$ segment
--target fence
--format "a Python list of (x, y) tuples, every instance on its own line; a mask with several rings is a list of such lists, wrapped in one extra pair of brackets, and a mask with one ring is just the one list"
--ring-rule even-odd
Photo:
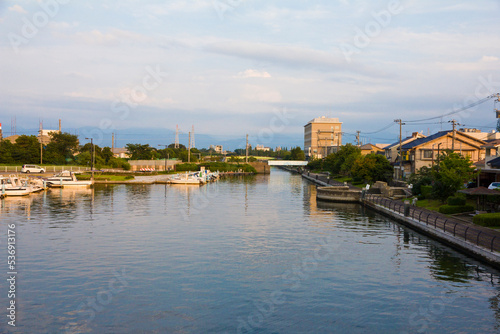
[[(469, 224), (459, 222), (449, 217), (441, 215), (431, 211), (413, 206), (409, 206), (408, 218), (409, 217), (422, 223), (425, 223), (427, 227), (444, 232), (491, 251), (500, 252), (500, 234), (495, 231), (488, 231), (472, 226)], [(405, 205), (402, 201), (394, 200), (376, 195), (367, 194), (364, 199), (403, 215), (405, 214)]]
[[(91, 169), (89, 167), (71, 166), (42, 166), (40, 167), (44, 168), (47, 173), (54, 172), (59, 172), (64, 170), (77, 171), (86, 171)], [(0, 166), (0, 172), (11, 172), (20, 173), (21, 171), (22, 166)]]

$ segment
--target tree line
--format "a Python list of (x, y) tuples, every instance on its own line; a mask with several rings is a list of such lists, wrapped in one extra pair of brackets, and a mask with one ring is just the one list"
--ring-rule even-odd
[(385, 156), (377, 154), (362, 155), (360, 147), (350, 144), (346, 144), (335, 153), (330, 154), (323, 159), (313, 159), (308, 163), (307, 168), (313, 170), (321, 170), (328, 171), (332, 176), (351, 177), (354, 183), (359, 183), (363, 182), (372, 183), (379, 181), (389, 182), (392, 178), (393, 174), (393, 167)]
[[(20, 135), (13, 144), (10, 140), (0, 140), (0, 164), (51, 164), (62, 165), (71, 164), (90, 166), (92, 159), (96, 167), (106, 166), (117, 168), (128, 168), (126, 159), (114, 158), (110, 147), (101, 147), (87, 143), (81, 146), (77, 136), (69, 133), (53, 132), (49, 134), (51, 141), (46, 144), (41, 145), (36, 135)], [(177, 149), (173, 143), (160, 149), (147, 144), (127, 144), (126, 148), (132, 160), (178, 159), (184, 162), (188, 161), (188, 149), (181, 143)], [(289, 151), (285, 149), (277, 152), (250, 151), (250, 155), (260, 155), (267, 152), (267, 156), (275, 156), (279, 158), (291, 160), (304, 160), (305, 156), (300, 147), (295, 147)], [(190, 148), (189, 162), (197, 162), (207, 156), (212, 156), (214, 161), (221, 160), (221, 154), (216, 154), (212, 149), (204, 149)], [(235, 150), (231, 155), (245, 154), (245, 150)]]

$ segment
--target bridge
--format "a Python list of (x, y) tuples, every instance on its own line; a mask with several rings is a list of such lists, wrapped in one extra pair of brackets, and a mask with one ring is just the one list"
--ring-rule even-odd
[(284, 160), (269, 160), (267, 161), (269, 166), (305, 166), (309, 163), (306, 161), (302, 161)]

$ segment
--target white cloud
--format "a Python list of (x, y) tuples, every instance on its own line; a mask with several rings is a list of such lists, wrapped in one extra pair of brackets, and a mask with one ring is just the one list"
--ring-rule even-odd
[(17, 4), (13, 6), (8, 8), (8, 10), (16, 12), (23, 14), (27, 14), (27, 11), (21, 6)]
[(238, 76), (236, 77), (245, 78), (271, 78), (271, 76), (268, 72), (264, 71), (260, 71), (251, 69), (246, 70), (246, 71), (238, 73)]
[(499, 58), (494, 56), (484, 56), (481, 58), (481, 62), (495, 62), (499, 61)]

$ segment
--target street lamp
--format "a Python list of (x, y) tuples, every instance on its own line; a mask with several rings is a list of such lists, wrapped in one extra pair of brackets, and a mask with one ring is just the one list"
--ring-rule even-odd
[(165, 148), (166, 157), (165, 161), (165, 165), (164, 169), (166, 173), (167, 170), (167, 160), (169, 159), (169, 155), (167, 149), (168, 145), (157, 144), (159, 145), (157, 146), (164, 146)]
[(95, 151), (93, 143), (93, 138), (84, 138), (88, 140), (90, 139), (91, 143), (91, 168), (92, 182), (94, 179), (94, 153)]

